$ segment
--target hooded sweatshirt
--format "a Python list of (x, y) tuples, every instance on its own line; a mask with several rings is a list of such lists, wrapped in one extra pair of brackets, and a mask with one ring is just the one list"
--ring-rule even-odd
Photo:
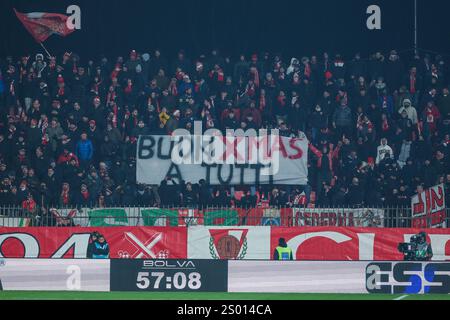
[(393, 151), (391, 147), (386, 144), (387, 145), (382, 145), (380, 141), (380, 145), (377, 147), (377, 151), (376, 164), (378, 164), (387, 157), (393, 158)]
[[(406, 110), (408, 118), (411, 120), (414, 125), (417, 124), (418, 120), (417, 113), (416, 109), (412, 106), (411, 101), (410, 99), (405, 99), (402, 103), (402, 107), (398, 110), (399, 114), (400, 114), (404, 111), (402, 110)], [(409, 104), (409, 106), (406, 105)]]
[(291, 60), (290, 66), (288, 67), (286, 71), (286, 75), (288, 75), (292, 73), (292, 71), (293, 73), (295, 69), (294, 62), (297, 61), (298, 61), (298, 59), (294, 57)]

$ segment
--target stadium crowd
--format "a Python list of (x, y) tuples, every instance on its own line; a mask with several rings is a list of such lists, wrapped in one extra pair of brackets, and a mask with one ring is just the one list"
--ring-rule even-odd
[[(111, 60), (104, 56), (97, 61), (81, 58), (75, 53), (66, 53), (60, 57), (45, 57), (41, 54), (20, 57), (17, 62), (12, 56), (0, 60), (0, 206), (20, 206), (29, 211), (56, 206), (108, 206), (121, 205), (144, 206), (252, 206), (264, 198), (273, 206), (297, 205), (302, 201), (314, 201), (316, 206), (409, 206), (411, 194), (442, 182), (450, 186), (449, 155), (450, 133), (449, 69), (444, 58), (438, 55), (389, 52), (385, 57), (380, 51), (365, 58), (359, 54), (346, 58), (338, 54), (286, 59), (280, 54), (261, 53), (248, 56), (242, 54), (235, 60), (214, 49), (209, 56), (201, 55), (191, 60), (182, 49), (171, 62), (158, 50), (142, 54), (133, 50), (128, 56)], [(166, 179), (158, 186), (137, 185), (136, 180), (136, 145), (139, 135), (169, 134), (178, 128), (192, 129), (194, 121), (202, 121), (204, 129), (278, 128), (282, 135), (291, 136), (304, 132), (310, 141), (308, 186), (251, 186), (219, 187), (206, 185), (204, 181), (178, 182)]]

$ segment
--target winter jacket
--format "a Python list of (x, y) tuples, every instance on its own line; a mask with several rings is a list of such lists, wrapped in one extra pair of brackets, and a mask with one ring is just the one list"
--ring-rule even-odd
[(58, 139), (59, 141), (64, 133), (64, 132), (60, 125), (58, 125), (54, 128), (52, 127), (48, 127), (46, 130), (47, 135), (48, 133), (49, 140), (51, 144), (53, 152), (54, 151), (56, 151), (58, 143)]
[(347, 127), (352, 125), (352, 116), (350, 108), (347, 106), (341, 106), (336, 109), (336, 110), (333, 115), (333, 120), (335, 123), (337, 127)]
[(117, 128), (113, 128), (110, 130), (106, 130), (106, 131), (105, 135), (108, 136), (109, 140), (110, 141), (115, 144), (118, 144), (122, 142), (122, 137), (120, 132)]
[(398, 157), (398, 162), (401, 167), (403, 167), (406, 163), (407, 159), (410, 157), (411, 147), (411, 142), (407, 142), (406, 144), (404, 141), (401, 147), (400, 153)]
[(96, 199), (100, 193), (103, 188), (103, 182), (97, 175), (97, 178), (95, 178), (91, 175), (89, 175), (87, 179), (87, 183), (89, 191), (92, 197), (92, 198)]
[(262, 121), (261, 116), (261, 114), (259, 110), (255, 108), (248, 108), (243, 111), (242, 118), (244, 120), (248, 117), (252, 117), (258, 126), (260, 126)]
[(5, 85), (3, 80), (1, 76), (0, 77), (0, 95), (4, 93), (5, 91)]
[(394, 111), (394, 101), (392, 97), (393, 96), (380, 96), (378, 99), (378, 103), (383, 113), (392, 114)]
[(100, 242), (96, 241), (95, 243), (94, 241), (94, 247), (92, 251), (92, 255), (93, 259), (108, 259), (109, 257), (109, 253), (110, 251), (108, 243), (105, 241), (102, 245)]
[(91, 160), (93, 156), (94, 152), (94, 148), (92, 142), (89, 140), (79, 140), (76, 146), (76, 154), (80, 160)]
[(446, 95), (448, 96), (442, 96), (440, 100), (439, 101), (438, 106), (440, 111), (443, 116), (444, 119), (450, 119), (450, 95)]
[(328, 127), (327, 126), (327, 117), (322, 111), (320, 112), (314, 111), (309, 118), (309, 122), (311, 126), (311, 127), (320, 129)]
[(360, 186), (351, 185), (346, 196), (347, 204), (351, 206), (360, 205), (362, 205), (364, 201), (364, 187)]
[(90, 206), (93, 205), (94, 201), (90, 193), (87, 193), (85, 197), (81, 192), (78, 192), (74, 197), (74, 202), (77, 206), (84, 207)]

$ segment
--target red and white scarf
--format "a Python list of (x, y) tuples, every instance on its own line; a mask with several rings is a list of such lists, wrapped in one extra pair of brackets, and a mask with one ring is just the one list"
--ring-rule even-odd
[(410, 93), (412, 94), (416, 93), (416, 74), (411, 72), (410, 77)]

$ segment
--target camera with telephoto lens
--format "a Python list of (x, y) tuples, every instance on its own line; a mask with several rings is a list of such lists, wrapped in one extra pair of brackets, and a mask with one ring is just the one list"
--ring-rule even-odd
[(421, 232), (421, 233), (411, 236), (410, 241), (411, 242), (405, 243), (399, 243), (398, 247), (398, 251), (404, 254), (404, 261), (414, 261), (419, 260), (417, 256), (417, 251), (418, 245), (426, 241), (426, 234)]

